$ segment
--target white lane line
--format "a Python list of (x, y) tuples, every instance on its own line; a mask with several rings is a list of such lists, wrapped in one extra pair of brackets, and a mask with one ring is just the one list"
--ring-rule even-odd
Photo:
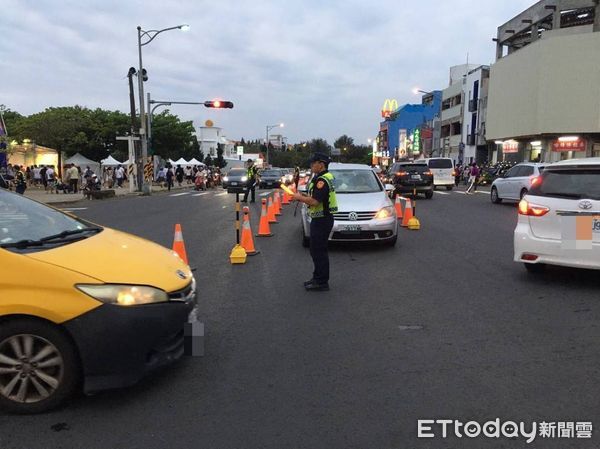
[(61, 210), (66, 211), (75, 211), (86, 210), (89, 208), (85, 207), (74, 207), (70, 208), (64, 208)]
[(222, 192), (224, 193), (220, 193), (213, 195), (216, 196), (223, 196), (228, 195), (228, 192)]
[(463, 191), (455, 191), (455, 193), (461, 194), (465, 195), (467, 193)]
[(191, 196), (196, 197), (206, 195), (207, 195), (211, 192), (204, 192), (202, 193), (194, 194)]
[(436, 191), (435, 194), (444, 195), (450, 195), (450, 193), (448, 192), (444, 192)]
[(180, 193), (168, 195), (171, 197), (176, 197), (180, 196), (187, 195), (191, 194), (191, 192), (182, 192), (184, 193)]
[(476, 193), (485, 194), (485, 195), (489, 195), (491, 193), (484, 191), (476, 191)]

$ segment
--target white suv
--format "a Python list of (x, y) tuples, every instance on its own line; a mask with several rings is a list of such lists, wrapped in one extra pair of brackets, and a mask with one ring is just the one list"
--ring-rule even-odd
[(501, 177), (494, 180), (491, 187), (490, 198), (493, 203), (500, 203), (503, 199), (518, 201), (524, 197), (528, 192), (531, 187), (532, 180), (538, 177), (544, 169), (547, 164), (533, 163), (522, 163), (516, 165), (509, 170)]
[(540, 177), (535, 179), (529, 193), (520, 201), (518, 221), (514, 234), (514, 261), (524, 263), (529, 272), (540, 271), (547, 264), (592, 269), (600, 269), (600, 158), (589, 158), (563, 161), (547, 166)]

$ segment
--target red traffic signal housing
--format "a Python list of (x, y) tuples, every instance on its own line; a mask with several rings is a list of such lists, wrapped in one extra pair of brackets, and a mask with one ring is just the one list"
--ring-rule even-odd
[(229, 101), (215, 100), (211, 100), (213, 101), (206, 101), (204, 102), (204, 106), (208, 108), (233, 108), (234, 106), (233, 102)]

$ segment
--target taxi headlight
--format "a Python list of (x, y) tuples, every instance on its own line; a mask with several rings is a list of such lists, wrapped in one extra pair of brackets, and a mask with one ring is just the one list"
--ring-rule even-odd
[(243, 176), (241, 179), (241, 182), (246, 182), (248, 180), (247, 176)]
[(88, 295), (102, 302), (122, 306), (132, 306), (157, 303), (168, 302), (169, 298), (165, 291), (149, 286), (123, 285), (110, 284), (102, 285), (76, 285), (77, 288)]
[(385, 219), (389, 218), (393, 216), (395, 212), (395, 210), (393, 206), (388, 206), (379, 210), (375, 216), (376, 219)]

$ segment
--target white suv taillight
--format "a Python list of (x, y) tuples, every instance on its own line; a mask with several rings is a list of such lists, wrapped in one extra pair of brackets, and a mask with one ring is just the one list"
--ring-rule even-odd
[(519, 214), (523, 215), (528, 216), (540, 217), (547, 214), (551, 210), (547, 207), (533, 204), (525, 200), (521, 200), (519, 203), (518, 210)]

